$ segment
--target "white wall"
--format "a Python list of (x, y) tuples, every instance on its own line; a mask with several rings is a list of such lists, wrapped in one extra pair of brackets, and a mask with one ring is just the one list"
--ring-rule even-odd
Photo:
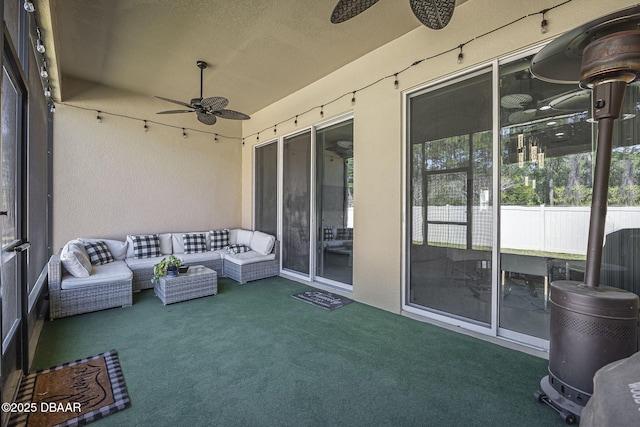
[[(559, 4), (560, 0), (541, 0), (534, 2), (506, 0), (472, 0), (457, 7), (450, 23), (445, 29), (436, 31), (421, 27), (349, 64), (324, 78), (252, 115), (252, 120), (243, 124), (243, 136), (247, 137), (247, 143), (242, 152), (242, 225), (249, 228), (252, 224), (252, 144), (256, 143), (255, 133), (267, 129), (262, 136), (272, 138), (274, 124), (345, 94), (339, 101), (324, 107), (324, 119), (350, 111), (354, 111), (355, 198), (354, 241), (354, 273), (353, 296), (356, 300), (395, 312), (400, 312), (402, 277), (403, 171), (402, 92), (485, 62), (542, 42), (597, 17), (636, 3), (629, 0), (576, 0), (548, 12), (549, 31), (545, 35), (540, 32), (541, 15), (534, 15), (480, 39), (474, 38), (519, 18)], [(454, 51), (415, 66), (399, 76), (399, 88), (395, 90), (392, 77), (357, 94), (355, 106), (351, 104), (351, 92), (410, 65), (415, 61), (449, 50)], [(319, 109), (299, 117), (297, 127), (292, 120), (277, 126), (278, 136), (321, 122)], [(472, 39), (464, 48), (464, 63), (457, 64), (457, 46)]]
[[(215, 144), (213, 135), (187, 130), (188, 138), (184, 139), (181, 130), (149, 123), (149, 132), (143, 132), (143, 122), (105, 114), (111, 113), (240, 138), (241, 126), (237, 121), (221, 120), (213, 127), (200, 124), (194, 114), (156, 115), (157, 111), (175, 109), (173, 104), (148, 97), (74, 80), (67, 80), (63, 82), (73, 95), (56, 106), (54, 123), (53, 174), (53, 249), (58, 249), (69, 239), (77, 237), (123, 237), (127, 234), (172, 231), (195, 231), (240, 226), (241, 205), (241, 140), (221, 138)], [(103, 111), (101, 124), (96, 121), (97, 109)], [(90, 108), (89, 112), (75, 107)]]

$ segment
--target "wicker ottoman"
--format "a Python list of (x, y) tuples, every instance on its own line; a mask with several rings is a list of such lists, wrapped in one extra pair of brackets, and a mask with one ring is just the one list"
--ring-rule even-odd
[(164, 305), (196, 298), (213, 295), (217, 294), (217, 274), (215, 270), (202, 266), (191, 266), (187, 272), (174, 277), (161, 277), (154, 286), (155, 295), (161, 300)]

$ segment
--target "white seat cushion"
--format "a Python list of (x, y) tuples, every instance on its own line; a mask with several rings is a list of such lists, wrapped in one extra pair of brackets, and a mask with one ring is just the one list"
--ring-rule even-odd
[(267, 255), (261, 254), (255, 251), (251, 250), (246, 252), (235, 254), (227, 254), (224, 259), (238, 265), (244, 265), (259, 262), (266, 261), (270, 261), (275, 259), (275, 254), (273, 253)]
[(110, 263), (102, 265), (97, 265), (93, 266), (92, 274), (88, 277), (75, 277), (70, 274), (64, 274), (61, 283), (61, 289), (65, 290), (88, 286), (97, 285), (119, 281), (132, 280), (132, 272), (124, 261), (115, 261)]
[(138, 259), (132, 258), (127, 258), (125, 261), (130, 269), (135, 270), (153, 267), (165, 258), (165, 256), (160, 256), (158, 257), (142, 258)]
[(209, 252), (196, 253), (186, 254), (181, 254), (177, 257), (182, 260), (184, 264), (190, 264), (221, 259), (221, 254), (217, 251), (211, 251)]

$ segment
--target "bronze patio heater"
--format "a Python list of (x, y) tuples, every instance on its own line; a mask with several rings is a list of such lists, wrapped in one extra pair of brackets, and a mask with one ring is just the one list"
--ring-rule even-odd
[(605, 225), (614, 121), (619, 117), (626, 86), (640, 77), (640, 6), (634, 6), (592, 21), (563, 35), (542, 49), (533, 59), (531, 69), (533, 75), (543, 80), (559, 83), (579, 82), (580, 87), (593, 90), (593, 114), (598, 123), (596, 157), (584, 283), (568, 280), (554, 281), (551, 286), (549, 374), (540, 381), (541, 390), (533, 394), (537, 400), (548, 404), (569, 424), (579, 421), (582, 410), (593, 393), (593, 378), (596, 371), (607, 364), (630, 356), (638, 351), (638, 323), (639, 297), (632, 293), (615, 287), (599, 285)]

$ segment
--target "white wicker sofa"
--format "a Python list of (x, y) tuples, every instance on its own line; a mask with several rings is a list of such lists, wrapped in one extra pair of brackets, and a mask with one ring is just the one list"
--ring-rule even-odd
[(237, 229), (205, 232), (169, 233), (150, 235), (128, 235), (124, 241), (109, 239), (75, 239), (68, 242), (61, 251), (50, 258), (48, 283), (50, 300), (50, 315), (51, 319), (132, 304), (132, 292), (152, 288), (153, 267), (164, 258), (173, 255), (182, 260), (185, 265), (204, 265), (216, 271), (219, 277), (226, 275), (239, 283), (279, 275), (279, 245), (274, 236), (256, 231)]

